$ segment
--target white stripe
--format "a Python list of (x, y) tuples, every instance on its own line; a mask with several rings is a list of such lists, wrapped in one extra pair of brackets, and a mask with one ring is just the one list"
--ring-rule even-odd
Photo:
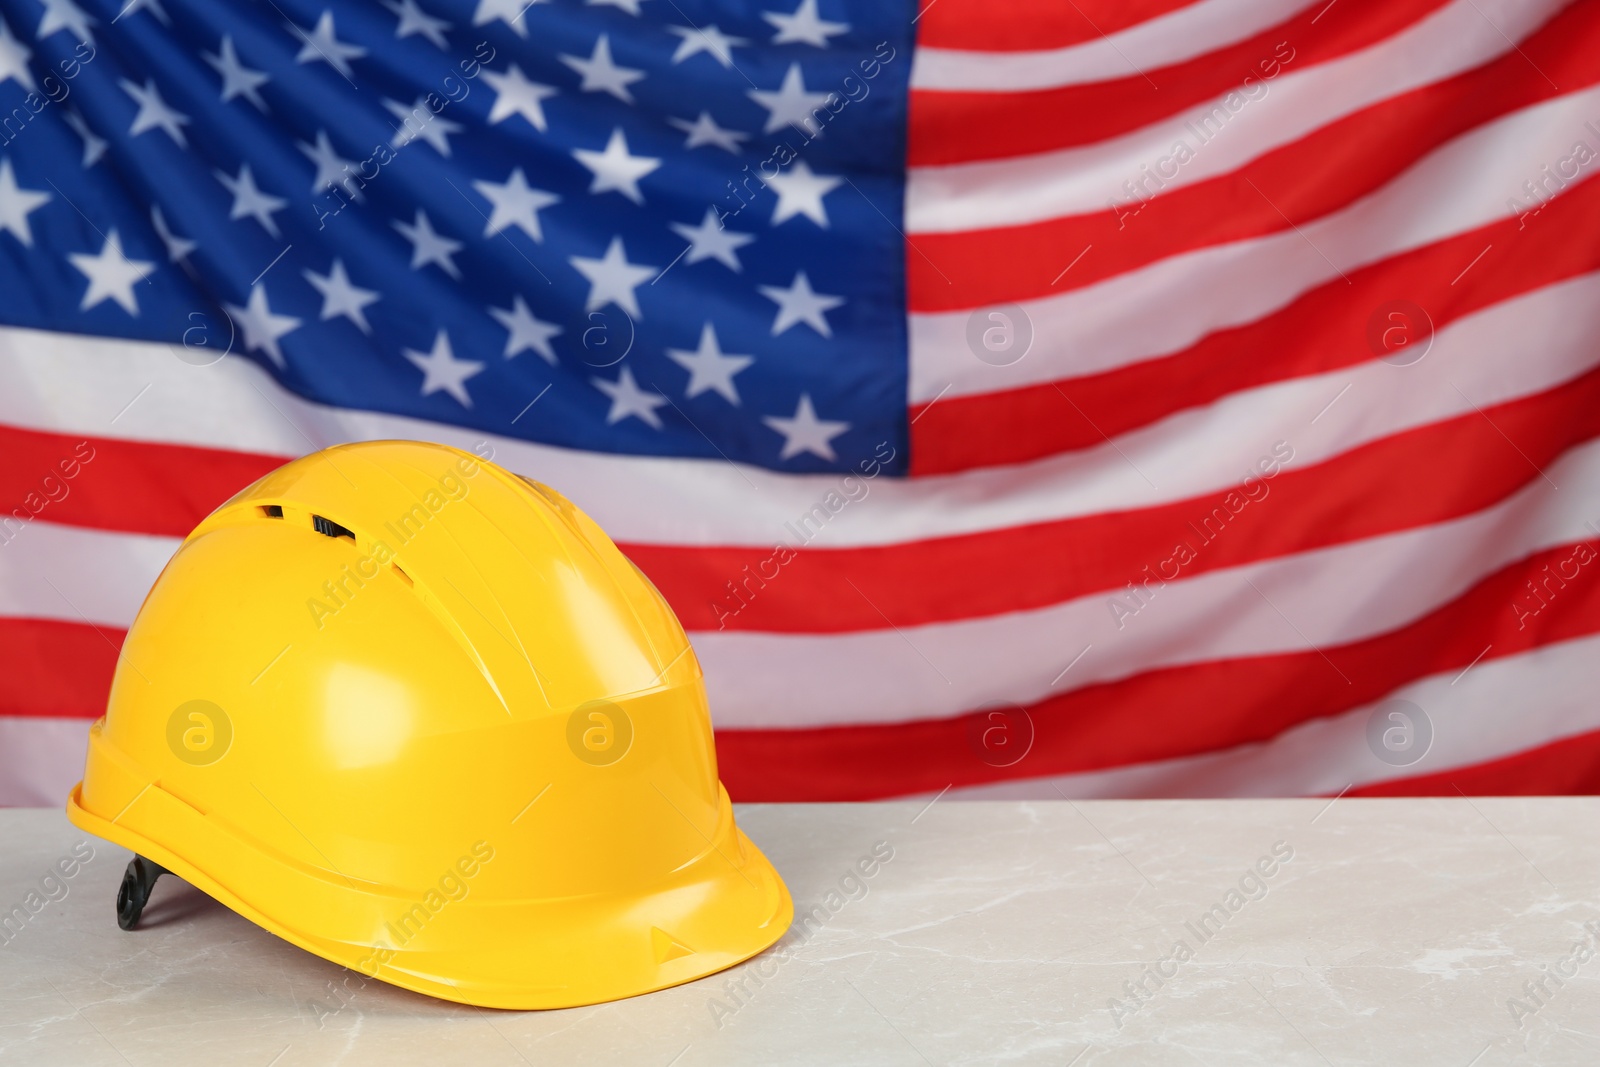
[[(1587, 637), (1479, 663), (1463, 674), (1453, 670), (1404, 686), (1381, 701), (1332, 717), (1301, 724), (1266, 742), (1203, 755), (1096, 771), (954, 789), (948, 796), (960, 799), (1166, 797), (1263, 797), (1313, 794), (1336, 795), (1347, 787), (1410, 778), (1482, 763), (1600, 729), (1600, 702), (1593, 701), (1594, 664), (1600, 656), (1600, 637)], [(59, 806), (82, 770), (89, 720), (0, 717), (0, 806)], [(1389, 699), (1411, 700), (1428, 714), (1434, 739), (1426, 755), (1414, 765), (1396, 767), (1374, 758), (1366, 741), (1367, 720)]]
[[(1161, 667), (1337, 646), (1397, 628), (1453, 599), (1488, 573), (1541, 548), (1593, 537), (1600, 514), (1600, 440), (1575, 449), (1517, 494), (1493, 507), (1454, 521), (1179, 579), (1159, 589), (1132, 617), (1114, 615), (1106, 592), (1038, 610), (950, 623), (836, 635), (705, 632), (692, 635), (706, 673), (715, 720), (720, 727), (769, 728), (884, 722), (959, 714), (997, 699), (1029, 703), (1051, 695)], [(101, 626), (126, 627), (160, 567), (160, 539), (84, 531), (39, 522), (0, 553), (0, 614), (81, 621), (80, 610)], [(1270, 491), (1231, 519), (1218, 536), (1250, 537), (1250, 525), (1278, 521)], [(78, 594), (76, 611), (48, 584), (17, 579), (31, 567)], [(103, 589), (87, 578), (74, 586), (73, 571), (93, 566)], [(1206, 552), (1200, 537), (1178, 528), (1173, 535)], [(1345, 685), (1336, 667), (1328, 666), (1327, 685)], [(1064, 678), (1061, 672), (1088, 644), (1092, 647)]]
[[(1506, 502), (1463, 519), (1175, 580), (1160, 589), (1136, 615), (1118, 619), (1105, 592), (1043, 609), (959, 622), (837, 635), (779, 635), (726, 631), (693, 634), (693, 642), (704, 668), (715, 722), (722, 728), (760, 728), (882, 723), (957, 715), (997, 700), (1028, 704), (1056, 694), (1161, 668), (1233, 658), (1312, 651), (1357, 641), (1404, 626), (1458, 596), (1487, 574), (1538, 549), (1594, 537), (1600, 507), (1600, 442), (1573, 451), (1548, 472), (1559, 492), (1540, 477)], [(1279, 522), (1271, 495), (1246, 507), (1220, 536), (1251, 537), (1250, 524)], [(1321, 683), (1339, 690), (1349, 684), (1331, 663)], [(1088, 645), (1090, 649), (1062, 678), (1062, 672)], [(1192, 533), (1187, 538), (1202, 554), (1206, 549)], [(1582, 570), (1576, 581), (1600, 580)], [(1507, 621), (1517, 617), (1508, 602)]]
[[(1591, 636), (1481, 662), (1465, 673), (1451, 671), (1421, 679), (1376, 702), (1334, 717), (1303, 723), (1266, 742), (1191, 757), (1098, 771), (956, 789), (948, 795), (963, 799), (1161, 797), (1263, 797), (1319, 794), (1334, 797), (1347, 788), (1424, 776), (1492, 761), (1600, 729), (1600, 702), (1593, 698), (1600, 638)], [(1431, 724), (1433, 743), (1424, 757), (1410, 766), (1393, 766), (1375, 757), (1366, 740), (1368, 719), (1391, 699), (1406, 699), (1422, 709)], [(1336, 826), (1336, 811), (1327, 817)]]
[(208, 367), (195, 367), (178, 358), (183, 346), (0, 326), (0, 422), (41, 430), (156, 443), (188, 445), (290, 457), (345, 439), (338, 424), (341, 411), (300, 403), (257, 366), (242, 357), (230, 356)]
[(0, 807), (27, 806), (62, 808), (73, 785), (82, 777), (90, 719), (0, 717)]
[[(1457, 0), (1405, 30), (1366, 49), (1298, 71), (1292, 60), (1277, 78), (1248, 87), (1252, 98), (1229, 111), (1226, 93), (1143, 128), (1094, 144), (1004, 159), (911, 168), (905, 196), (905, 228), (912, 235), (996, 228), (1106, 210), (1110, 201), (1122, 203), (1131, 198), (1123, 183), (1143, 179), (1142, 164), (1157, 172), (1165, 192), (1234, 171), (1251, 160), (1376, 103), (1464, 72), (1506, 53), (1565, 4), (1565, 0)], [(1169, 178), (1156, 167), (1181, 140), (1195, 155)], [(1208, 115), (1220, 130), (1203, 141), (1193, 132)], [(1250, 69), (1239, 71), (1240, 86)], [(1226, 120), (1214, 114), (1222, 106)]]
[[(1600, 363), (1593, 337), (1600, 308), (1600, 273), (1541, 289), (1458, 320), (1439, 333), (1427, 358), (1407, 368), (1372, 362), (1324, 375), (1278, 382), (1183, 412), (1094, 448), (1014, 467), (984, 469), (939, 477), (842, 482), (838, 476), (792, 476), (715, 461), (601, 455), (545, 446), (410, 419), (322, 407), (288, 395), (252, 363), (229, 359), (196, 378), (162, 346), (0, 329), (0, 417), (0, 421), (43, 430), (152, 439), (228, 448), (231, 435), (256, 441), (292, 417), (319, 446), (349, 440), (403, 437), (440, 440), (465, 447), (488, 440), (498, 461), (566, 492), (620, 542), (697, 546), (796, 544), (795, 528), (830, 491), (861, 497), (838, 511), (810, 543), (816, 547), (886, 545), (1161, 504), (1236, 487), (1279, 439), (1294, 449), (1293, 467), (1306, 466), (1385, 436), (1548, 389)], [(86, 401), (52, 403), (14, 398), (72, 392), (119, 397), (156, 382), (114, 427), (86, 417)]]
[(56, 620), (122, 629), (130, 624), (159, 573), (180, 543), (179, 539), (59, 525), (36, 519), (16, 532), (0, 549), (0, 615)]
[[(1513, 216), (1507, 201), (1526, 199), (1523, 182), (1541, 177), (1540, 168), (1570, 156), (1575, 139), (1595, 139), (1584, 123), (1600, 119), (1599, 86), (1515, 113), (1448, 143), (1377, 192), (1338, 212), (1263, 237), (1186, 252), (1069, 292), (1019, 304), (1033, 327), (1032, 349), (1016, 363), (1000, 368), (979, 360), (967, 343), (970, 311), (912, 314), (909, 319), (910, 401), (927, 402), (943, 393), (954, 396), (994, 392), (1042, 382), (1091, 375), (1183, 350), (1211, 333), (1253, 322), (1285, 307), (1303, 293), (1366, 265)], [(1587, 181), (1597, 168), (1578, 171), (1580, 181)]]
[(1005, 92), (1044, 89), (1130, 77), (1187, 60), (1247, 39), (1305, 9), (1307, 0), (1202, 0), (1117, 32), (1078, 44), (1050, 50), (1011, 52), (980, 52), (918, 46), (911, 75), (911, 87), (916, 90)]

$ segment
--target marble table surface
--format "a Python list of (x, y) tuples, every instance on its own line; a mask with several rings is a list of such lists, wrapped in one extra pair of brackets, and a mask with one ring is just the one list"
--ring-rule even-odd
[[(271, 936), (173, 877), (160, 881), (140, 931), (119, 932), (112, 905), (128, 853), (76, 831), (57, 811), (0, 810), (0, 911), (21, 903), (66, 856), (94, 852), (0, 948), (0, 1064), (296, 1067), (303, 1064), (618, 1064), (687, 1067), (709, 1064), (1388, 1064), (1466, 1066), (1600, 1063), (1600, 800), (1585, 798), (1456, 799), (1025, 802), (923, 801), (890, 804), (741, 806), (737, 818), (785, 876), (811, 931), (725, 974), (619, 1003), (554, 1012), (498, 1012), (445, 1003), (360, 978)], [(856, 861), (876, 850), (893, 854), (870, 879), (852, 878)]]

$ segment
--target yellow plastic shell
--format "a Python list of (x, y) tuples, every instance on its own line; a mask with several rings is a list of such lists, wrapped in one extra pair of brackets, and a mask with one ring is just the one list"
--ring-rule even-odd
[(738, 828), (718, 775), (701, 668), (669, 605), (591, 519), (556, 492), (463, 451), (433, 444), (393, 441), (338, 446), (294, 461), (258, 481), (204, 519), (171, 558), (140, 609), (120, 655), (106, 715), (92, 726), (84, 776), (66, 806), (73, 824), (161, 864), (265, 929), (326, 959), (398, 986), (462, 1003), (513, 1009), (572, 1007), (626, 997), (697, 979), (751, 957), (776, 941), (792, 922), (792, 899), (774, 868)]

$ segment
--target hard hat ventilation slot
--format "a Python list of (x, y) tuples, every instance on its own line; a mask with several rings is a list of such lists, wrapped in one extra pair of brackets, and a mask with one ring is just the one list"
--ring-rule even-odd
[(397, 564), (390, 564), (396, 575), (409, 587), (414, 587), (413, 579)]
[(335, 538), (347, 538), (354, 541), (354, 533), (347, 528), (320, 515), (312, 515), (314, 529), (319, 533), (325, 536)]
[(258, 508), (258, 512), (264, 517), (281, 519), (283, 515), (282, 507), (278, 505), (265, 505)]

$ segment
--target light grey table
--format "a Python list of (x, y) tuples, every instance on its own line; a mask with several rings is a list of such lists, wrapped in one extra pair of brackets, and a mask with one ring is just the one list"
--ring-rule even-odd
[[(774, 1064), (1339, 1064), (1467, 1065), (1600, 1063), (1600, 938), (1600, 800), (1582, 798), (1455, 800), (1271, 800), (1143, 802), (964, 802), (742, 806), (738, 819), (784, 874), (800, 910), (813, 913), (810, 937), (788, 936), (770, 955), (697, 983), (613, 1004), (552, 1012), (500, 1013), (441, 1002), (357, 978), (264, 932), (174, 878), (161, 880), (140, 932), (118, 931), (112, 903), (128, 854), (91, 838), (94, 855), (0, 950), (0, 1064), (296, 1067), (303, 1064)], [(11, 909), (85, 838), (54, 811), (0, 811), (0, 908)], [(880, 841), (894, 853), (870, 881), (848, 877)]]

